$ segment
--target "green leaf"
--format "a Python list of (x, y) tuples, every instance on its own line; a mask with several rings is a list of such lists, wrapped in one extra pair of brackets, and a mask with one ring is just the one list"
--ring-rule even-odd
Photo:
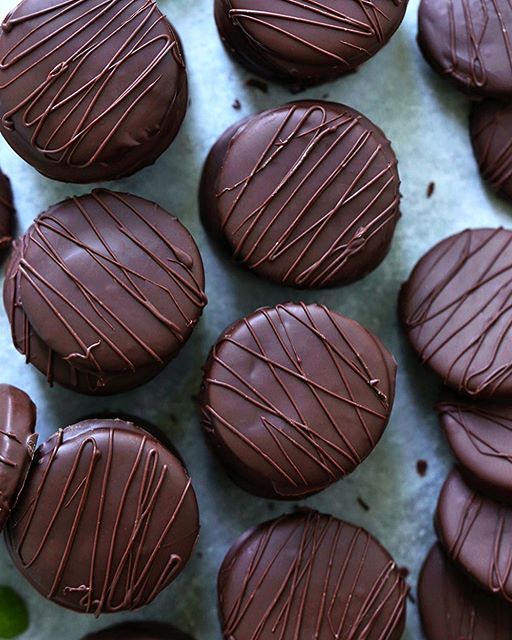
[(18, 593), (8, 586), (0, 586), (0, 638), (5, 639), (15, 638), (25, 632), (29, 626), (29, 614), (25, 602)]

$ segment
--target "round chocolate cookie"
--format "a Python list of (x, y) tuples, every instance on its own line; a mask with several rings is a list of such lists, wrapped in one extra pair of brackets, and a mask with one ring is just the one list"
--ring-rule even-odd
[(116, 0), (112, 2), (93, 0), (24, 0), (4, 18), (0, 33), (0, 103), (1, 131), (6, 140), (20, 156), (46, 176), (63, 181), (84, 183), (127, 176), (154, 162), (176, 136), (187, 108), (187, 82), (184, 61), (178, 36), (153, 0)]
[(451, 80), (459, 89), (476, 96), (512, 97), (512, 5), (506, 0), (421, 0), (419, 11), (418, 42), (425, 58), (435, 71)]
[(275, 80), (315, 84), (335, 78), (352, 71), (379, 51), (390, 39), (402, 22), (407, 6), (407, 0), (324, 0), (320, 2), (310, 0), (215, 0), (215, 17), (221, 38), (228, 51), (241, 63), (253, 72)]
[(294, 640), (331, 640), (335, 638), (364, 638), (368, 640), (400, 640), (405, 624), (407, 587), (402, 574), (389, 554), (368, 532), (330, 516), (311, 511), (303, 511), (265, 523), (244, 534), (229, 551), (221, 567), (218, 580), (220, 618), (224, 639), (231, 640), (254, 638), (261, 640)]
[(197, 503), (190, 479), (181, 461), (154, 437), (134, 424), (118, 420), (97, 419), (84, 421), (60, 431), (39, 448), (24, 489), (6, 528), (8, 547), (15, 565), (40, 593), (57, 604), (79, 612), (96, 614), (137, 609), (151, 602), (183, 569), (193, 550), (199, 531)]
[(487, 494), (492, 498), (512, 504), (512, 404), (482, 403), (476, 405), (460, 403), (443, 403), (438, 406), (441, 423), (450, 446), (458, 461), (466, 481), (477, 490)]
[(81, 640), (191, 640), (190, 636), (179, 630), (165, 623), (133, 621), (116, 625), (95, 633), (88, 634)]
[(178, 220), (153, 203), (131, 195), (101, 190), (85, 196), (64, 201), (40, 215), (15, 248), (8, 267), (4, 287), (4, 301), (11, 323), (14, 344), (48, 379), (85, 392), (110, 393), (131, 388), (154, 376), (174, 357), (190, 335), (205, 305), (203, 266), (198, 250), (191, 236)]
[(399, 218), (400, 186), (396, 157), (387, 138), (381, 130), (360, 113), (346, 106), (327, 102), (301, 101), (275, 108), (241, 121), (226, 131), (212, 148), (204, 167), (200, 195), (202, 220), (213, 237), (221, 241), (234, 259), (263, 276), (289, 286), (315, 289), (354, 281), (372, 271), (388, 253), (396, 224)]
[(34, 432), (36, 420), (36, 408), (27, 394), (15, 387), (0, 383), (0, 530), (3, 528), (16, 502), (24, 484), (31, 465), (38, 437)]
[(512, 103), (487, 100), (475, 104), (472, 109), (471, 120), (471, 138), (474, 151), (479, 167), (482, 176), (492, 188), (508, 199), (512, 199)]
[(13, 195), (9, 179), (0, 170), (0, 260), (5, 249), (9, 247), (11, 243), (14, 224), (15, 208), (14, 210)]
[(500, 599), (490, 595), (480, 589), (448, 560), (439, 545), (435, 545), (431, 550), (423, 566), (418, 587), (420, 613), (426, 640), (512, 640), (512, 609)]
[(486, 590), (500, 595), (508, 601), (512, 603), (512, 564), (511, 559), (512, 537), (512, 508), (479, 494), (466, 484), (460, 472), (456, 468), (450, 474), (444, 485), (439, 498), (436, 515), (436, 528), (439, 539), (450, 558), (474, 580)]
[(480, 398), (512, 399), (512, 310), (509, 301), (512, 290), (512, 231), (497, 228), (465, 230), (440, 242), (420, 260), (401, 290), (399, 304), (401, 318), (408, 340), (423, 362), (429, 366), (451, 387), (461, 393)]
[(253, 494), (276, 499), (293, 499), (305, 497), (319, 491), (353, 471), (374, 449), (388, 422), (394, 399), (396, 367), (393, 357), (378, 338), (356, 322), (322, 306), (290, 303), (259, 310), (228, 327), (213, 348), (206, 366), (200, 399), (204, 429), (214, 449), (237, 483)]

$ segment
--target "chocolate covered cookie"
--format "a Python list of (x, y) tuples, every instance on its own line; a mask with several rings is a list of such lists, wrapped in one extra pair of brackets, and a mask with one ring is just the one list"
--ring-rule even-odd
[(497, 227), (496, 229), (468, 229), (441, 241), (421, 258), (401, 290), (399, 304), (401, 320), (409, 342), (423, 363), (433, 369), (445, 383), (460, 393), (477, 398), (512, 399), (512, 308), (509, 303), (512, 290), (512, 231)]
[(107, 3), (96, 0), (24, 0), (3, 19), (0, 32), (0, 130), (6, 140), (19, 155), (46, 176), (63, 181), (84, 183), (123, 177), (153, 163), (172, 141), (178, 132), (187, 107), (187, 83), (184, 60), (177, 34), (153, 0), (116, 0)]
[(233, 259), (266, 278), (288, 286), (313, 289), (352, 282), (372, 271), (387, 255), (399, 216), (400, 186), (396, 157), (387, 138), (379, 128), (360, 113), (344, 105), (317, 101), (300, 101), (266, 111), (241, 121), (226, 131), (212, 148), (204, 167), (200, 192), (201, 215), (204, 225), (217, 242), (221, 243)]
[(389, 40), (401, 24), (407, 7), (407, 0), (325, 0), (321, 2), (307, 0), (215, 0), (215, 17), (221, 38), (228, 51), (241, 63), (256, 73), (276, 80), (314, 84), (335, 78), (352, 71), (376, 54)]
[(119, 420), (96, 419), (84, 421), (60, 431), (39, 447), (24, 489), (8, 523), (6, 539), (13, 562), (29, 582), (44, 596), (55, 603), (78, 612), (98, 615), (105, 613), (137, 609), (151, 602), (184, 568), (193, 550), (199, 531), (197, 503), (190, 479), (181, 461), (153, 436), (132, 423)]
[(254, 638), (258, 640), (274, 640), (277, 636), (284, 640), (330, 640), (334, 637), (374, 640), (400, 640), (405, 625), (407, 588), (402, 574), (389, 554), (368, 532), (331, 516), (311, 511), (304, 511), (262, 524), (239, 538), (228, 552), (220, 570), (218, 581), (220, 619), (224, 638), (235, 640)]
[(374, 449), (388, 422), (394, 399), (396, 367), (393, 357), (376, 336), (354, 321), (321, 305), (288, 304), (258, 310), (227, 328), (213, 348), (206, 366), (200, 399), (204, 430), (213, 448), (237, 483), (253, 494), (276, 499), (302, 498), (319, 491), (353, 471)]
[(11, 245), (13, 230), (15, 222), (15, 212), (13, 200), (13, 196), (10, 182), (6, 175), (0, 171), (0, 260), (1, 260), (6, 249)]

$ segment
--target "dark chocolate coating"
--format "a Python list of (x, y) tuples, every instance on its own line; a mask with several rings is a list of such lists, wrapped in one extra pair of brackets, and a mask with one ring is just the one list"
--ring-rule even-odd
[(81, 640), (191, 640), (190, 636), (179, 630), (165, 623), (133, 621), (116, 625), (95, 633), (88, 634)]
[(153, 0), (69, 0), (65, 3), (54, 0), (24, 0), (4, 19), (0, 33), (0, 110), (2, 135), (17, 153), (44, 175), (59, 180), (84, 183), (117, 178), (129, 175), (154, 162), (173, 140), (179, 129), (187, 107), (187, 82), (184, 61), (178, 36)]
[(13, 560), (18, 569), (41, 594), (55, 603), (79, 612), (96, 614), (137, 609), (151, 602), (184, 568), (193, 550), (199, 531), (197, 503), (190, 479), (181, 461), (150, 434), (131, 423), (118, 420), (99, 419), (84, 421), (60, 431), (39, 448), (25, 487), (6, 528), (6, 540)]
[(14, 210), (13, 196), (10, 182), (7, 176), (0, 171), (0, 259), (2, 258), (4, 251), (11, 245), (14, 224), (15, 208)]
[(15, 387), (0, 383), (0, 530), (2, 530), (12, 510), (25, 483), (33, 458), (38, 436), (34, 432), (36, 421), (36, 408), (27, 394)]
[(293, 499), (305, 497), (319, 491), (353, 471), (373, 450), (387, 425), (394, 399), (396, 364), (392, 356), (379, 339), (356, 322), (317, 304), (289, 304), (260, 309), (227, 328), (213, 348), (206, 366), (200, 400), (204, 430), (218, 455), (240, 486), (255, 494), (276, 499)]
[(418, 586), (419, 608), (426, 640), (512, 640), (512, 609), (500, 599), (492, 596), (480, 589), (449, 560), (439, 545), (434, 545), (423, 565)]
[[(73, 198), (56, 205), (40, 216), (16, 246), (8, 266), (4, 288), (4, 301), (11, 323), (14, 344), (48, 379), (82, 391), (87, 386), (90, 392), (109, 393), (130, 388), (156, 375), (178, 352), (190, 335), (206, 303), (203, 266), (199, 252), (191, 236), (178, 220), (153, 203), (131, 195), (101, 190), (80, 198)], [(84, 373), (77, 376), (75, 370)]]
[(320, 2), (306, 0), (215, 0), (215, 17), (221, 38), (228, 51), (241, 63), (255, 73), (275, 80), (313, 84), (336, 78), (352, 71), (379, 51), (389, 40), (401, 24), (407, 7), (407, 0), (324, 0)]
[(449, 557), (464, 571), (485, 590), (501, 596), (512, 603), (512, 564), (511, 560), (512, 538), (512, 508), (478, 493), (467, 484), (458, 470), (454, 469), (448, 477), (441, 492), (437, 507), (435, 523), (439, 539)]
[(492, 188), (508, 199), (512, 199), (512, 103), (488, 100), (474, 104), (471, 115), (471, 138), (474, 152), (482, 176)]
[(418, 42), (425, 58), (437, 73), (448, 78), (461, 90), (475, 96), (490, 96), (506, 98), (512, 97), (512, 7), (507, 0), (421, 0), (419, 11)]
[(423, 256), (402, 288), (399, 303), (401, 319), (409, 342), (422, 361), (442, 377), (445, 383), (460, 393), (479, 398), (512, 399), (512, 309), (510, 305), (510, 296), (512, 292), (512, 230), (497, 229), (469, 229), (445, 239)]
[(512, 504), (512, 405), (493, 403), (467, 404), (463, 403), (443, 403), (438, 406), (441, 423), (451, 449), (458, 461), (462, 472), (467, 482), (477, 490), (490, 496), (491, 498)]
[(212, 148), (204, 167), (200, 195), (202, 220), (212, 236), (223, 243), (234, 259), (263, 276), (289, 286), (313, 289), (352, 282), (362, 277), (375, 268), (388, 253), (396, 224), (399, 218), (400, 186), (396, 157), (384, 133), (360, 113), (346, 106), (328, 102), (300, 101), (266, 111), (244, 120), (227, 130)]
[(226, 640), (274, 640), (278, 637), (282, 640), (331, 640), (336, 639), (399, 640), (405, 626), (407, 586), (404, 579), (390, 555), (368, 532), (330, 516), (313, 511), (303, 511), (267, 522), (247, 532), (235, 542), (225, 558), (218, 577), (219, 611), (223, 635)]

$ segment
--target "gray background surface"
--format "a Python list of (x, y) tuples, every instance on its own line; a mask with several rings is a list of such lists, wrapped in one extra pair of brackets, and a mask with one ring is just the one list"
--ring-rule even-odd
[[(132, 393), (105, 399), (89, 399), (58, 388), (48, 389), (45, 380), (12, 348), (6, 314), (0, 309), (0, 381), (19, 385), (31, 394), (39, 409), (38, 429), (42, 438), (92, 412), (117, 411), (142, 416), (164, 429), (181, 452), (189, 468), (199, 498), (203, 532), (194, 558), (181, 577), (149, 606), (137, 613), (93, 618), (68, 612), (46, 602), (17, 574), (2, 544), (0, 551), (0, 584), (11, 584), (28, 601), (32, 624), (21, 640), (79, 640), (86, 631), (101, 628), (114, 621), (144, 618), (169, 620), (203, 640), (221, 638), (216, 615), (216, 572), (231, 542), (247, 528), (293, 507), (252, 498), (234, 487), (204, 446), (193, 396), (198, 392), (202, 365), (210, 347), (225, 325), (260, 306), (296, 299), (319, 301), (356, 319), (378, 334), (400, 363), (397, 397), (390, 425), (375, 452), (351, 477), (304, 503), (366, 527), (390, 549), (399, 564), (411, 569), (410, 582), (415, 590), (417, 573), (433, 539), (432, 518), (436, 498), (451, 462), (432, 407), (441, 393), (438, 381), (415, 361), (400, 332), (396, 311), (397, 290), (421, 255), (441, 238), (466, 227), (508, 225), (512, 208), (489, 193), (479, 178), (468, 139), (468, 101), (430, 71), (415, 45), (417, 0), (411, 0), (404, 23), (389, 45), (355, 74), (303, 93), (299, 97), (327, 98), (356, 107), (381, 126), (392, 141), (399, 160), (403, 195), (402, 216), (390, 255), (378, 269), (365, 280), (348, 287), (319, 292), (302, 293), (274, 286), (227, 263), (213, 253), (198, 218), (197, 187), (202, 163), (211, 145), (225, 128), (243, 116), (296, 98), (288, 90), (271, 84), (267, 95), (245, 86), (248, 74), (228, 59), (217, 36), (212, 15), (213, 0), (161, 0), (160, 5), (180, 32), (187, 59), (192, 103), (178, 139), (154, 166), (108, 186), (151, 198), (178, 216), (190, 229), (201, 248), (206, 268), (209, 305), (199, 326), (179, 358), (153, 382)], [(22, 232), (43, 209), (69, 195), (86, 193), (91, 187), (64, 185), (44, 178), (14, 154), (2, 139), (0, 143), (0, 162), (13, 184)], [(406, 640), (421, 639), (416, 605), (409, 603)], [(421, 479), (415, 470), (418, 458), (428, 460), (428, 475)], [(0, 15), (11, 9), (12, 0), (0, 0)], [(436, 182), (432, 199), (425, 197), (428, 183)], [(371, 506), (366, 513), (357, 502), (359, 496)], [(243, 108), (237, 112), (230, 105), (238, 98)]]

